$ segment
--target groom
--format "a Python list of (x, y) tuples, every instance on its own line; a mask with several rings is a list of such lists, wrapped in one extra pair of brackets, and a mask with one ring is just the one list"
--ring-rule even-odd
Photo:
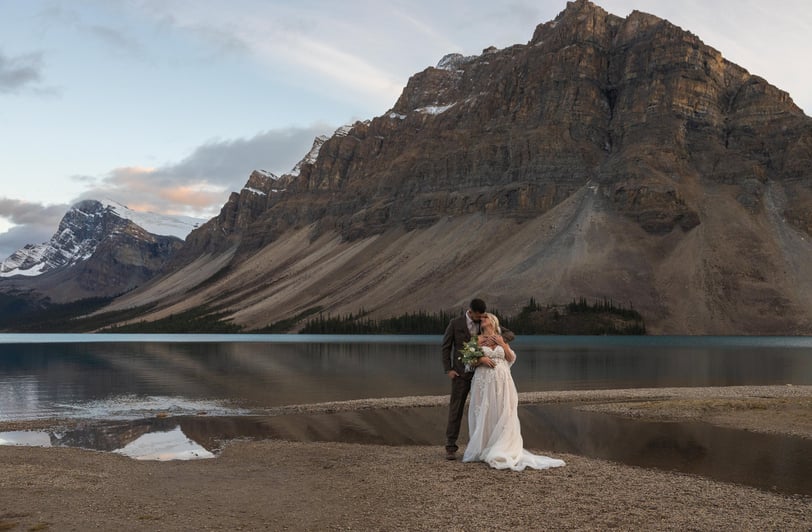
[[(442, 343), (442, 360), (444, 369), (452, 383), (446, 434), (446, 459), (455, 461), (458, 448), (457, 443), (466, 400), (469, 393), (474, 372), (466, 372), (463, 364), (459, 359), (459, 351), (465, 343), (480, 332), (480, 320), (487, 309), (485, 303), (482, 299), (476, 298), (470, 302), (469, 309), (461, 316), (451, 320), (445, 332)], [(508, 341), (512, 341), (514, 334), (502, 327), (502, 336)]]

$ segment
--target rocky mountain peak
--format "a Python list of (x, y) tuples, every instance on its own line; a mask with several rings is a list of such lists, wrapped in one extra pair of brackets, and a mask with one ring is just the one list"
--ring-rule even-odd
[(436, 66), (436, 69), (453, 71), (458, 69), (463, 65), (477, 58), (477, 56), (464, 56), (459, 53), (451, 53), (442, 57)]
[(131, 289), (156, 274), (175, 250), (180, 248), (183, 238), (202, 221), (194, 218), (132, 211), (122, 204), (109, 200), (86, 199), (75, 203), (62, 218), (56, 231), (49, 241), (38, 245), (28, 245), (14, 253), (0, 265), (0, 275), (3, 279), (0, 289), (27, 290), (55, 300), (70, 300), (84, 297), (112, 295)]
[(628, 31), (636, 32), (637, 31), (646, 30), (664, 23), (669, 23), (663, 19), (651, 14), (637, 10), (633, 10), (625, 20), (624, 25)]
[(315, 161), (323, 144), (330, 138), (325, 135), (320, 135), (315, 137), (310, 150), (294, 167), (291, 173), (293, 175), (300, 175), (303, 165), (312, 165)]
[(483, 294), (495, 308), (516, 310), (531, 296), (561, 303), (580, 296), (629, 301), (645, 316), (649, 331), (678, 334), (809, 333), (812, 329), (812, 123), (784, 92), (730, 62), (696, 36), (658, 17), (639, 12), (620, 18), (585, 0), (569, 2), (556, 19), (538, 26), (529, 42), (500, 49), (486, 48), (477, 57), (452, 54), (411, 77), (392, 109), (373, 119), (340, 129), (327, 139), (320, 138), (292, 174), (273, 179), (253, 173), (246, 188), (232, 194), (218, 216), (190, 234), (166, 277), (129, 299), (165, 305), (155, 316), (199, 306), (229, 312), (234, 321), (256, 329), (318, 307), (334, 313), (368, 309), (382, 318), (410, 310), (464, 305), (473, 292)]
[(275, 175), (273, 173), (262, 170), (256, 170), (251, 173), (247, 182), (243, 189), (244, 190), (258, 194), (269, 194), (275, 186), (279, 178)]
[[(554, 206), (591, 181), (602, 186), (602, 193), (613, 198), (612, 207), (637, 221), (647, 232), (666, 234), (676, 227), (688, 232), (701, 221), (673, 177), (693, 170), (689, 161), (702, 165), (701, 173), (724, 180), (728, 170), (707, 158), (749, 159), (751, 118), (770, 116), (779, 119), (799, 114), (787, 95), (724, 60), (719, 52), (703, 44), (699, 38), (655, 16), (636, 11), (623, 19), (586, 0), (569, 2), (555, 20), (539, 25), (528, 45), (516, 45), (500, 50), (489, 46), (480, 56), (446, 55), (436, 65), (412, 76), (392, 109), (376, 119), (340, 129), (328, 140), (319, 139), (300, 166), (301, 174), (288, 176), (286, 190), (273, 204), (277, 229), (316, 221), (318, 228), (338, 229), (346, 239), (370, 235), (396, 224), (428, 224), (442, 217), (480, 209), (522, 219)], [(303, 199), (292, 200), (292, 192), (335, 193), (323, 207), (315, 197), (304, 209)], [(512, 192), (500, 201), (484, 202), (483, 189), (508, 186)], [(717, 151), (720, 135), (733, 139)], [(742, 171), (751, 163), (728, 163)], [(443, 196), (443, 190), (456, 190), (454, 199)]]
[(584, 41), (599, 42), (605, 43), (611, 41), (612, 36), (624, 19), (610, 14), (600, 7), (587, 0), (575, 0), (567, 3), (566, 7), (554, 20), (541, 24), (537, 27), (529, 44), (534, 45), (547, 44), (549, 48), (557, 48)]
[(0, 276), (9, 277), (16, 275), (36, 276), (63, 267), (70, 266), (91, 256), (104, 236), (120, 225), (118, 216), (105, 216), (107, 210), (101, 202), (93, 200), (85, 200), (75, 203), (62, 218), (56, 231), (50, 241), (42, 244), (27, 246), (11, 255), (0, 265)]

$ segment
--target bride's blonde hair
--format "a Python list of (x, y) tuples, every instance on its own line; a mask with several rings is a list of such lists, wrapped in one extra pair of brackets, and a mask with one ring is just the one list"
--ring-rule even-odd
[(496, 334), (501, 334), (501, 329), (498, 318), (493, 314), (491, 313), (487, 313), (486, 311), (485, 315), (486, 314), (494, 325), (494, 327)]

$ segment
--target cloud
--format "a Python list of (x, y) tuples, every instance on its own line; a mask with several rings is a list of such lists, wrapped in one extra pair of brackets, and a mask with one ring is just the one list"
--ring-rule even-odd
[(290, 171), (308, 152), (316, 136), (331, 132), (336, 128), (322, 124), (317, 124), (309, 127), (295, 127), (265, 131), (252, 137), (229, 140), (212, 140), (200, 146), (181, 161), (158, 167), (122, 167), (111, 170), (107, 175), (97, 179), (87, 176), (73, 176), (74, 180), (87, 182), (89, 187), (80, 197), (98, 199), (109, 198), (128, 205), (132, 209), (162, 213), (209, 217), (217, 214), (231, 192), (241, 190), (253, 170), (263, 169), (279, 175)]
[(315, 137), (319, 135), (332, 132), (336, 127), (323, 124), (318, 124), (308, 127), (292, 127), (284, 129), (267, 130), (247, 139), (242, 138), (233, 140), (212, 140), (195, 149), (193, 153), (178, 163), (158, 169), (157, 173), (167, 179), (194, 179), (220, 184), (242, 183), (254, 169), (261, 168), (279, 174), (290, 171), (293, 167), (309, 150)]
[(48, 231), (40, 227), (16, 226), (3, 233), (0, 233), (0, 261), (3, 261), (17, 251), (29, 244), (38, 244), (49, 241), (53, 234), (55, 228), (52, 228)]
[(29, 87), (36, 87), (42, 80), (42, 53), (34, 53), (13, 57), (9, 57), (0, 52), (0, 92), (5, 93), (15, 93), (20, 92)]
[(149, 17), (182, 38), (191, 38), (220, 53), (241, 55), (262, 66), (266, 74), (277, 83), (324, 95), (329, 98), (355, 102), (361, 94), (364, 100), (373, 99), (381, 108), (393, 104), (411, 71), (405, 71), (391, 54), (411, 53), (412, 46), (386, 44), (388, 40), (401, 43), (401, 31), (381, 23), (380, 9), (361, 4), (312, 4), (292, 2), (282, 2), (273, 5), (255, 0), (243, 0), (227, 5), (214, 1), (203, 1), (193, 4), (172, 0), (148, 1), (137, 4), (141, 14)]
[[(146, 47), (133, 35), (135, 32), (132, 27), (126, 24), (110, 24), (96, 22), (100, 17), (99, 12), (81, 8), (68, 7), (54, 4), (40, 10), (37, 16), (40, 23), (41, 31), (46, 32), (58, 31), (67, 29), (81, 36), (89, 36), (99, 42), (102, 50), (120, 57), (128, 57), (138, 59), (150, 59)], [(114, 10), (116, 6), (111, 6)]]
[(137, 40), (132, 38), (122, 31), (110, 27), (99, 25), (91, 25), (79, 28), (92, 35), (102, 42), (106, 49), (113, 50), (129, 55), (139, 57), (145, 54), (143, 47)]
[(59, 222), (66, 211), (68, 205), (46, 205), (19, 200), (6, 198), (0, 198), (0, 217), (5, 218), (16, 225), (37, 225), (45, 227), (50, 227), (51, 233), (55, 230)]
[(325, 78), (346, 87), (376, 95), (386, 95), (387, 102), (393, 102), (402, 89), (401, 81), (391, 74), (373, 65), (364, 58), (336, 48), (335, 44), (299, 36), (295, 39), (288, 48), (284, 49), (284, 53), (280, 54), (281, 49), (257, 45), (257, 51), (266, 52), (268, 57), (275, 56), (274, 61), (284, 61), (292, 63), (299, 67), (304, 67), (320, 78)]
[[(180, 161), (157, 167), (136, 166), (115, 168), (103, 176), (74, 175), (70, 179), (87, 185), (88, 189), (71, 203), (84, 199), (111, 199), (126, 205), (134, 210), (168, 214), (179, 214), (208, 218), (217, 214), (231, 192), (241, 190), (254, 169), (264, 169), (279, 175), (289, 172), (309, 151), (316, 136), (331, 133), (336, 127), (323, 124), (316, 124), (308, 127), (292, 127), (261, 132), (253, 137), (228, 140), (212, 140), (201, 145)], [(0, 197), (0, 216), (15, 226), (0, 235), (0, 260), (27, 244), (36, 244), (50, 240), (70, 205), (46, 205)]]
[(54, 234), (62, 218), (67, 211), (69, 205), (46, 205), (7, 198), (0, 198), (0, 216), (16, 226), (0, 234), (0, 260), (4, 259), (27, 244), (37, 244), (48, 241)]

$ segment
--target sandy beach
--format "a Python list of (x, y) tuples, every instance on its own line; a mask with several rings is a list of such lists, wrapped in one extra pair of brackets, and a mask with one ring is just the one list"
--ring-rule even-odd
[[(445, 460), (440, 434), (437, 446), (396, 446), (278, 441), (230, 441), (216, 459), (166, 462), (139, 461), (115, 454), (68, 448), (0, 447), (0, 530), (533, 530), (812, 530), (812, 497), (777, 493), (681, 473), (630, 466), (568, 454), (559, 455), (568, 465), (559, 469), (517, 472), (493, 470), (484, 465)], [(812, 439), (812, 386), (772, 386), (762, 387), (689, 388), (523, 393), (521, 403), (579, 403), (579, 407), (642, 419), (663, 420), (693, 420), (750, 431), (792, 435)], [(445, 397), (414, 397), (284, 407), (278, 413), (319, 413), (370, 408), (398, 408), (444, 405)], [(0, 432), (47, 426), (49, 422), (0, 423)]]

